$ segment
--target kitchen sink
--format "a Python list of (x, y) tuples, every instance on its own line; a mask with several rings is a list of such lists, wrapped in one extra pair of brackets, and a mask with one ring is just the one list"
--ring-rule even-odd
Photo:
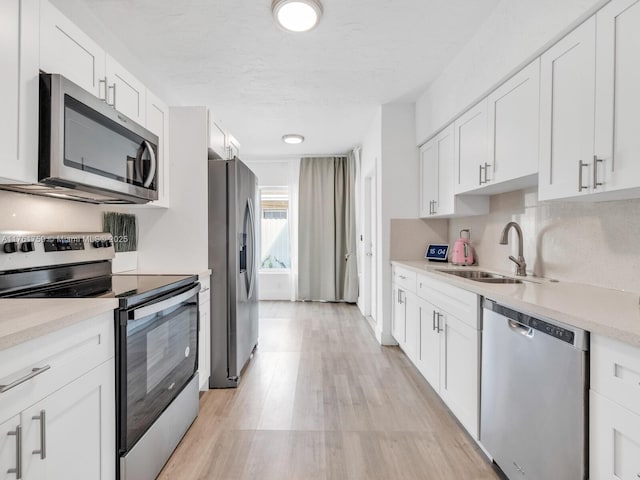
[(438, 270), (438, 272), (444, 273), (484, 283), (503, 284), (519, 284), (524, 283), (520, 280), (489, 272), (483, 271), (461, 270)]

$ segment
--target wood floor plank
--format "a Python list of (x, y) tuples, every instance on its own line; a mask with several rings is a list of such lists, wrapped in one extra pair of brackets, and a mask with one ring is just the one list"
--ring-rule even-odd
[(260, 343), (237, 389), (208, 391), (202, 395), (200, 414), (159, 476), (163, 480), (308, 480), (386, 480), (390, 479), (421, 480), (492, 480), (501, 478), (431, 387), (397, 347), (382, 347), (377, 344), (367, 323), (355, 306), (330, 303), (261, 302)]

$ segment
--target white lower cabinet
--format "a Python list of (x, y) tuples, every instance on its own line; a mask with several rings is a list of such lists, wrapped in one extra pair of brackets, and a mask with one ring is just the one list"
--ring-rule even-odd
[(113, 480), (115, 476), (115, 375), (114, 352), (114, 322), (113, 311), (5, 350), (0, 351), (0, 385), (14, 385), (0, 394), (0, 480), (59, 480)]
[(640, 476), (640, 416), (592, 390), (590, 394), (590, 478), (600, 480), (637, 480)]
[(199, 351), (198, 360), (199, 384), (200, 390), (207, 390), (210, 373), (210, 282), (210, 278), (201, 279), (201, 291), (199, 297), (199, 313), (200, 317), (199, 322), (199, 343), (198, 347)]
[[(477, 295), (423, 275), (414, 273), (416, 294), (394, 281), (393, 288), (394, 301), (392, 333), (402, 349), (472, 436), (477, 439), (479, 435), (480, 361), (480, 350), (481, 334), (479, 328), (480, 303)], [(402, 272), (401, 267), (394, 266), (393, 280), (400, 278), (398, 272)], [(403, 277), (410, 277), (409, 273), (403, 273)]]

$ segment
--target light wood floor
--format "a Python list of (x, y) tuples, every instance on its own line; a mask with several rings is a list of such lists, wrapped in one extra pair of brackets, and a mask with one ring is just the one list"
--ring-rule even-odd
[(313, 303), (264, 302), (261, 306), (260, 344), (237, 389), (208, 391), (201, 396), (199, 416), (160, 475), (162, 480), (221, 479), (299, 480), (316, 479), (393, 479), (463, 480), (500, 479), (486, 459), (431, 388), (397, 347), (379, 347), (357, 307), (341, 304)]

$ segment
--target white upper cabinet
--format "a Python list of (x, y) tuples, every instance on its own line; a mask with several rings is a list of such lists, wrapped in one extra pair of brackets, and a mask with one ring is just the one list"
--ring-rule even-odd
[(457, 119), (454, 124), (455, 134), (455, 193), (462, 193), (477, 189), (494, 177), (489, 174), (488, 151), (487, 100), (485, 99)]
[(541, 65), (539, 199), (543, 200), (578, 196), (592, 192), (591, 182), (594, 142), (595, 96), (595, 54), (596, 26), (595, 17), (591, 18), (569, 34), (541, 56)]
[(455, 187), (455, 143), (454, 124), (451, 124), (428, 142), (421, 147), (420, 152), (421, 187), (420, 194), (420, 217), (445, 217), (475, 215), (487, 214), (489, 210), (489, 197), (456, 195), (454, 191)]
[(504, 184), (521, 179), (520, 183), (509, 188), (513, 189), (535, 184), (538, 171), (539, 119), (540, 95), (540, 59), (536, 60), (522, 70), (492, 93), (487, 99), (488, 117), (488, 144), (489, 150), (487, 162), (484, 169), (484, 183), (493, 185)]
[(158, 151), (158, 183), (159, 199), (153, 202), (150, 202), (149, 206), (168, 208), (169, 204), (170, 181), (169, 176), (170, 167), (169, 162), (169, 108), (163, 101), (151, 92), (147, 90), (146, 95), (146, 128), (158, 136), (159, 140)]
[(613, 0), (597, 13), (596, 94), (595, 116), (596, 126), (595, 147), (591, 161), (595, 163), (591, 184), (593, 192), (613, 192), (625, 189), (640, 187), (640, 58), (640, 0)]
[(38, 35), (39, 25), (39, 0), (3, 0), (0, 5), (0, 183), (32, 182), (37, 182), (37, 157), (38, 153), (39, 53)]
[(146, 88), (144, 84), (137, 79), (110, 56), (106, 54), (106, 70), (107, 87), (106, 102), (117, 110), (141, 125), (146, 125)]
[(48, 1), (41, 1), (40, 42), (40, 67), (44, 72), (61, 74), (91, 93), (102, 99), (106, 99), (105, 62), (106, 54), (104, 50), (79, 28), (66, 17)]

